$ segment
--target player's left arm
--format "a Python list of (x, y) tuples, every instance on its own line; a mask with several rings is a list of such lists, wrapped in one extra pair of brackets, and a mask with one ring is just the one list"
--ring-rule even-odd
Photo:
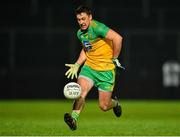
[(113, 45), (113, 58), (116, 59), (117, 59), (121, 51), (122, 45), (122, 38), (123, 40), (122, 36), (113, 30), (111, 29), (110, 28), (105, 37), (106, 38), (112, 41)]
[(95, 28), (94, 26), (94, 31), (100, 36), (105, 38), (111, 40), (113, 45), (113, 55), (112, 60), (116, 67), (122, 68), (125, 69), (120, 63), (118, 59), (118, 57), (121, 51), (122, 45), (122, 36), (113, 30), (108, 27), (104, 24), (99, 22), (95, 22), (96, 24)]
[(117, 68), (121, 68), (125, 70), (125, 69), (121, 64), (118, 59), (118, 57), (120, 54), (122, 46), (122, 38), (123, 40), (122, 36), (113, 30), (111, 29), (110, 28), (105, 37), (106, 38), (112, 41), (113, 45), (113, 62)]

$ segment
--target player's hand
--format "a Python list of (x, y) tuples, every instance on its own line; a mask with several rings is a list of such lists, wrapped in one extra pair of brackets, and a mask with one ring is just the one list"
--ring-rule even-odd
[(80, 65), (77, 63), (73, 64), (65, 64), (65, 66), (70, 67), (69, 70), (65, 73), (65, 77), (66, 75), (68, 79), (69, 78), (71, 77), (72, 80), (74, 77), (74, 75), (76, 79), (77, 77), (77, 75)]
[(115, 64), (116, 68), (120, 68), (124, 70), (125, 70), (125, 66), (124, 68), (116, 57), (115, 59), (114, 57), (113, 62)]

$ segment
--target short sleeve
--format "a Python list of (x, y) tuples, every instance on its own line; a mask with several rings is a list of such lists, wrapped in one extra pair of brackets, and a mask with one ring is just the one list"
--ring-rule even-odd
[(105, 37), (110, 28), (108, 27), (104, 24), (97, 21), (94, 21), (92, 24), (92, 26), (94, 30), (95, 33), (100, 36)]

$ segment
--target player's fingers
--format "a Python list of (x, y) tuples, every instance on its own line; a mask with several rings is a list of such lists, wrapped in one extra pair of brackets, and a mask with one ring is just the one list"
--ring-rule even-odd
[(125, 66), (124, 68), (122, 65), (119, 67), (125, 70)]
[(64, 74), (67, 75), (70, 73), (71, 69), (70, 69)]
[(77, 78), (77, 73), (75, 73), (75, 78)]
[(74, 77), (74, 73), (72, 73), (71, 78), (72, 80)]
[(121, 65), (118, 60), (116, 63), (119, 68)]
[(70, 67), (74, 66), (72, 65), (74, 64), (65, 64), (65, 66)]
[(72, 74), (73, 73), (69, 73), (67, 77), (69, 79)]

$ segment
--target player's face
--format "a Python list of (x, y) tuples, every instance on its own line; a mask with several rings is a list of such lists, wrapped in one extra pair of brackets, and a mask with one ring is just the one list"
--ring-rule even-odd
[(88, 15), (87, 13), (83, 12), (81, 13), (76, 15), (77, 21), (79, 25), (81, 30), (86, 30), (89, 26), (92, 19), (92, 15)]

